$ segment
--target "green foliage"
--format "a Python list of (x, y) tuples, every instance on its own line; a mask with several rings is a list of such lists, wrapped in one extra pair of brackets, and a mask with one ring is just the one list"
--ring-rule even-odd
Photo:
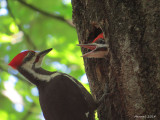
[[(68, 24), (65, 20), (71, 20), (72, 18), (72, 10), (71, 3), (65, 3), (61, 0), (23, 0), (27, 3), (35, 7), (48, 13), (63, 17), (64, 20), (60, 20), (56, 18), (46, 15), (32, 9), (16, 0), (7, 0), (8, 9), (0, 0), (0, 11), (2, 7), (7, 10), (8, 10), (8, 14), (3, 15), (2, 16), (0, 12), (0, 101), (0, 120), (40, 120), (41, 110), (39, 105), (38, 96), (35, 96), (34, 88), (35, 86), (26, 81), (18, 72), (12, 69), (7, 65), (12, 58), (19, 53), (24, 50), (35, 50), (39, 51), (44, 50), (49, 48), (53, 48), (53, 51), (49, 53), (46, 57), (43, 62), (43, 68), (48, 70), (53, 71), (57, 70), (62, 72), (66, 72), (78, 79), (84, 74), (84, 69), (80, 48), (75, 45), (78, 44), (77, 36), (75, 28)], [(22, 109), (18, 111), (15, 107), (19, 105)], [(89, 85), (84, 85), (87, 87)]]

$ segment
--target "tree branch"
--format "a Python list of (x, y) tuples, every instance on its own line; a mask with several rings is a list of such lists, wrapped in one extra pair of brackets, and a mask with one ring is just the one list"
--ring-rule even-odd
[(30, 116), (33, 114), (32, 109), (33, 111), (34, 106), (35, 108), (36, 106), (35, 102), (33, 102), (27, 112), (22, 118), (21, 120), (27, 120), (29, 117)]
[(17, 25), (20, 31), (23, 31), (25, 37), (27, 42), (31, 47), (33, 50), (36, 50), (36, 47), (29, 36), (23, 29), (20, 24), (18, 24), (14, 15), (9, 5), (9, 4), (8, 0), (6, 0), (7, 4), (7, 8), (11, 17), (12, 17), (14, 21)]
[(4, 63), (1, 59), (0, 61), (0, 70), (1, 70), (7, 73), (11, 74), (24, 82), (29, 85), (31, 85), (31, 83), (29, 82), (23, 77), (19, 74), (15, 74), (11, 73), (8, 72), (8, 68), (6, 64), (7, 63)]
[(36, 7), (29, 4), (22, 0), (17, 0), (17, 1), (26, 6), (29, 8), (30, 8), (35, 11), (39, 12), (44, 15), (48, 17), (50, 17), (61, 21), (66, 23), (70, 26), (74, 28), (75, 27), (72, 22), (73, 21), (68, 20), (67, 21), (64, 17), (53, 14), (51, 14), (38, 8), (36, 8)]

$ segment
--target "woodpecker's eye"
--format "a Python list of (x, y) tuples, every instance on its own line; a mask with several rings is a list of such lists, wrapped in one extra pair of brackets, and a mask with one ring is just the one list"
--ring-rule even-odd
[(35, 63), (38, 62), (40, 57), (38, 56), (37, 55), (35, 62)]
[(35, 54), (34, 52), (30, 51), (30, 53), (29, 51), (27, 55), (24, 59), (23, 62), (26, 63), (24, 62), (30, 61)]
[(105, 44), (105, 43), (104, 39), (101, 39), (100, 37), (100, 39), (96, 41), (96, 43), (101, 44)]
[(35, 54), (35, 52), (34, 51), (30, 51), (29, 54), (30, 56), (34, 56)]

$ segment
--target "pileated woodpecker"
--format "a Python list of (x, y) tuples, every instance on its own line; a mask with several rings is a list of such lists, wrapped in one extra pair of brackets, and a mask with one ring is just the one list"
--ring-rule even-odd
[(48, 49), (41, 52), (37, 52), (29, 50), (27, 51), (22, 52), (15, 56), (11, 62), (9, 64), (12, 68), (16, 69), (32, 83), (36, 85), (38, 89), (39, 93), (39, 99), (42, 111), (46, 120), (94, 120), (94, 110), (96, 109), (97, 105), (97, 104), (93, 99), (90, 93), (84, 88), (82, 84), (72, 77), (67, 74), (58, 72), (52, 72), (45, 70), (41, 68), (41, 64), (44, 56), (53, 49), (51, 48), (52, 49)]
[(86, 44), (78, 44), (78, 46), (89, 49), (90, 50), (92, 51), (89, 52), (84, 54), (82, 57), (95, 58), (105, 58), (109, 51), (108, 45), (106, 44), (105, 43), (103, 33), (100, 34), (94, 39), (92, 43)]

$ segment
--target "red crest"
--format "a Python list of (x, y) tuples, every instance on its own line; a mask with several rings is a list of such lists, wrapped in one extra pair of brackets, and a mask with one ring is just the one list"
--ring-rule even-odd
[(28, 54), (29, 50), (25, 51), (24, 51), (15, 56), (8, 65), (15, 69), (17, 69), (17, 67), (19, 67), (21, 65), (24, 58), (27, 54)]
[(97, 40), (101, 38), (102, 39), (104, 39), (103, 33), (100, 34), (94, 39), (92, 43), (96, 42)]

